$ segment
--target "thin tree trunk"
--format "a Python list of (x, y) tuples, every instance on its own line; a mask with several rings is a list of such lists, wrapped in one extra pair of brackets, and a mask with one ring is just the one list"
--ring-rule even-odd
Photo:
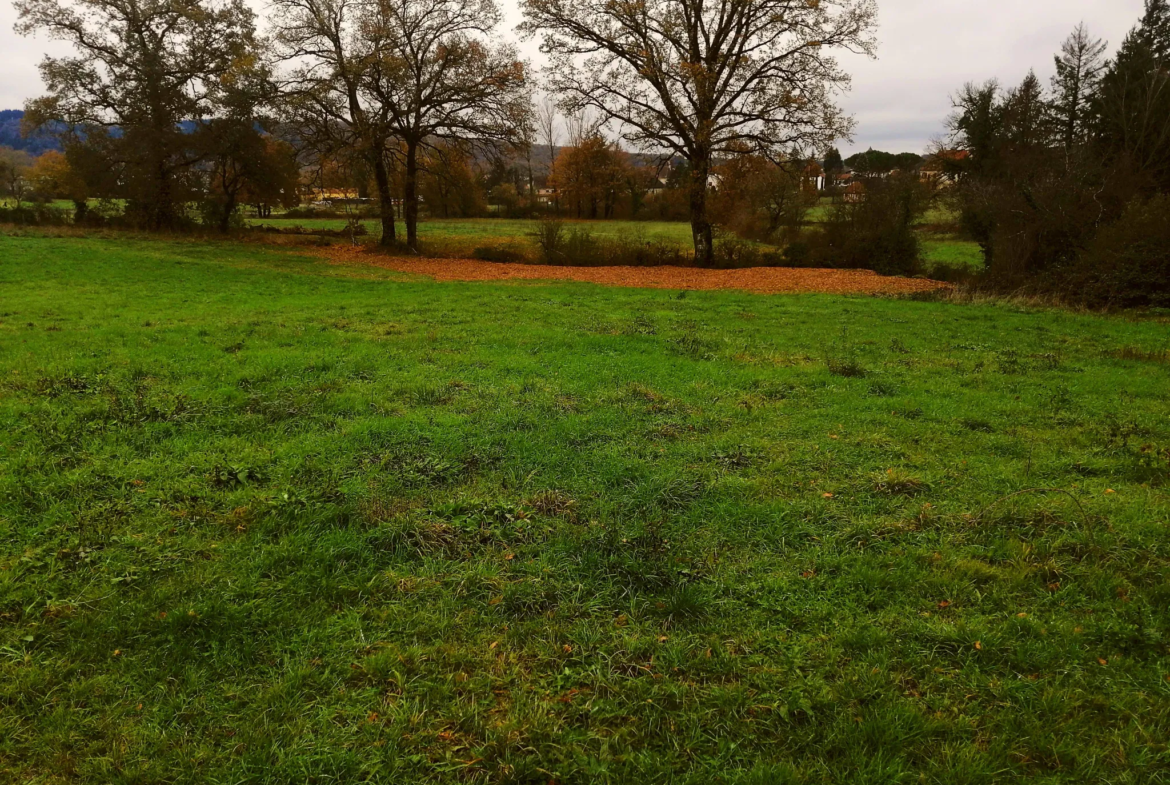
[(417, 222), (418, 218), (417, 187), (418, 170), (417, 155), (417, 143), (413, 141), (407, 141), (406, 159), (404, 185), (404, 213), (407, 232), (407, 245), (413, 251), (418, 252)]
[(710, 162), (706, 153), (695, 157), (691, 162), (690, 181), (689, 185), (690, 215), (696, 264), (703, 267), (711, 266), (713, 262), (713, 232), (707, 211), (707, 193)]
[(382, 227), (382, 234), (379, 242), (382, 247), (392, 247), (396, 242), (395, 218), (393, 200), (388, 169), (380, 143), (375, 149), (372, 157), (379, 204), (379, 210)]

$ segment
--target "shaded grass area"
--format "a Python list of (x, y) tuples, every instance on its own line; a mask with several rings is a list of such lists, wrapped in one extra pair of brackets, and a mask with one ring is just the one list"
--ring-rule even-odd
[[(486, 218), (482, 219), (441, 219), (419, 220), (419, 235), (424, 244), (430, 243), (440, 250), (463, 250), (468, 256), (478, 247), (513, 248), (519, 251), (536, 251), (535, 233), (539, 224), (538, 220)], [(690, 224), (680, 222), (599, 220), (595, 221), (565, 221), (566, 229), (577, 227), (588, 231), (600, 239), (626, 239), (635, 238), (650, 242), (666, 242), (689, 248), (692, 242)], [(284, 219), (279, 217), (268, 219), (249, 219), (249, 225), (281, 227), (301, 226), (307, 229), (341, 230), (346, 228), (346, 220), (329, 218), (300, 218)], [(361, 222), (371, 237), (380, 238), (382, 225), (378, 220), (366, 219)], [(396, 230), (405, 236), (405, 227), (399, 222)]]
[(277, 250), (209, 243), (0, 237), (0, 771), (9, 782), (494, 782), (850, 783), (1157, 782), (1170, 767), (1170, 583), (1170, 436), (1166, 323), (997, 307), (855, 298), (625, 290), (576, 285), (439, 284), (321, 265)]
[(924, 234), (922, 244), (922, 255), (924, 265), (928, 272), (939, 265), (977, 272), (983, 270), (985, 264), (982, 250), (978, 243), (953, 236), (934, 234)]

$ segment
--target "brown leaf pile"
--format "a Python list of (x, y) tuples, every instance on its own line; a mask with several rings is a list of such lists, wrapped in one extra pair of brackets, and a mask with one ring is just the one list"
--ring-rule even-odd
[(481, 260), (424, 258), (387, 256), (369, 248), (340, 246), (313, 249), (334, 264), (374, 266), (409, 274), (425, 275), (437, 281), (572, 280), (610, 286), (687, 290), (738, 290), (765, 294), (810, 292), (840, 294), (895, 295), (949, 289), (949, 284), (927, 279), (880, 276), (873, 271), (799, 268), (755, 268), (719, 270), (665, 266), (649, 267), (579, 267), (486, 262)]

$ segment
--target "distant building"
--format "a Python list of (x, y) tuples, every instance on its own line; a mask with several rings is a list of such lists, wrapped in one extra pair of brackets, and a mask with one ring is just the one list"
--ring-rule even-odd
[(843, 195), (844, 201), (848, 203), (858, 203), (865, 200), (866, 192), (864, 183), (859, 180), (850, 183), (844, 188)]
[(805, 185), (810, 188), (820, 191), (824, 190), (827, 184), (827, 180), (825, 172), (822, 166), (815, 162), (811, 162), (802, 172)]
[(920, 170), (920, 177), (925, 181), (932, 181), (943, 187), (955, 185), (961, 178), (963, 170), (970, 157), (970, 152), (966, 150), (943, 150), (930, 155)]

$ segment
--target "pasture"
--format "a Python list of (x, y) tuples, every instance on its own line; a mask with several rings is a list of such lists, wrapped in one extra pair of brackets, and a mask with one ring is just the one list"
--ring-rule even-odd
[(1167, 316), (1106, 317), (991, 303), (624, 289), (578, 284), (437, 283), (367, 267), (331, 265), (289, 249), (205, 241), (0, 235), (0, 781), (30, 783), (837, 783), (1160, 782), (1170, 770), (1170, 400)]
[[(419, 222), (419, 235), (424, 253), (471, 256), (484, 249), (504, 249), (534, 260), (539, 256), (536, 235), (539, 221), (529, 219), (481, 218), (477, 219), (424, 219)], [(586, 231), (599, 238), (672, 244), (688, 250), (692, 247), (691, 227), (685, 222), (598, 220), (594, 221), (566, 221), (567, 228)], [(938, 264), (979, 269), (983, 266), (982, 254), (977, 244), (960, 238), (957, 233), (923, 232), (923, 262), (928, 270)], [(284, 218), (279, 213), (269, 219), (248, 218), (249, 226), (281, 228), (301, 227), (307, 230), (344, 230), (348, 222), (341, 218)], [(934, 224), (953, 221), (954, 215), (944, 210), (932, 210), (924, 219)], [(361, 221), (370, 238), (381, 237), (381, 221), (366, 218)], [(813, 224), (823, 222), (828, 209), (827, 203), (810, 210), (810, 220)], [(406, 230), (400, 220), (396, 229), (404, 238)]]

